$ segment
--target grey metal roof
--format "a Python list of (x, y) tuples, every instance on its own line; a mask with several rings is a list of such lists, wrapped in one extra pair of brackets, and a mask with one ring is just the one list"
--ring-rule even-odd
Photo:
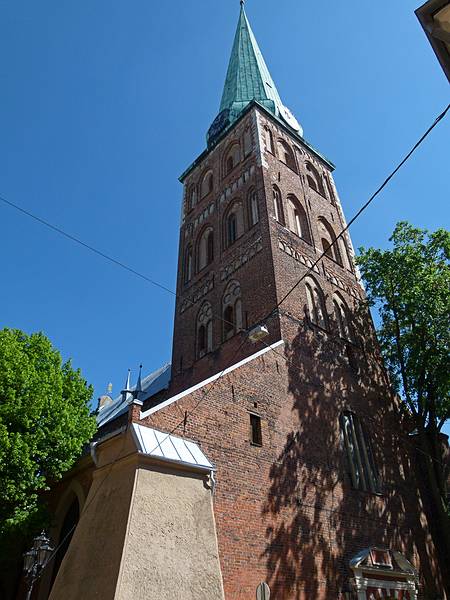
[(208, 459), (197, 444), (191, 441), (141, 425), (133, 423), (132, 428), (133, 435), (139, 452), (169, 462), (175, 462), (180, 464), (193, 466), (202, 470), (214, 471), (214, 466)]
[[(171, 376), (171, 363), (167, 364), (143, 378), (141, 383), (143, 391), (138, 394), (138, 400), (143, 402), (155, 394), (169, 387)], [(129, 403), (128, 398), (124, 398), (122, 393), (114, 399), (112, 404), (106, 406), (100, 410), (97, 416), (97, 423), (98, 427), (102, 427), (107, 423), (127, 412)], [(129, 391), (134, 391), (137, 386), (132, 386)]]
[[(396, 570), (415, 575), (416, 571), (411, 563), (399, 552), (386, 549), (385, 551), (389, 553), (394, 562), (393, 567)], [(370, 559), (372, 548), (366, 548), (359, 551), (350, 561), (350, 566), (352, 569), (364, 566), (366, 567), (370, 566)]]

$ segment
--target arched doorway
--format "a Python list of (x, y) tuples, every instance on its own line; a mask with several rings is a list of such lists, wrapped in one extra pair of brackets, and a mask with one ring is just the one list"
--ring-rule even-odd
[(68, 549), (80, 516), (80, 505), (77, 497), (75, 496), (72, 501), (67, 510), (61, 527), (57, 544), (58, 550), (55, 555), (50, 588), (50, 593), (62, 562)]

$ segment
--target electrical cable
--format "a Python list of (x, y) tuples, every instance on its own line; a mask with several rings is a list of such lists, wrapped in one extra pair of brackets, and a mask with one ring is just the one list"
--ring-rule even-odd
[[(435, 462), (443, 468), (444, 464), (436, 458), (422, 450), (415, 445), (408, 439), (400, 434), (398, 436), (404, 443), (409, 444), (412, 448)], [(284, 360), (287, 365), (289, 363), (289, 359), (285, 356), (278, 352), (272, 347), (263, 340), (261, 340), (266, 347), (273, 352), (279, 357)], [(299, 364), (297, 361), (297, 366), (304, 366)]]
[[(79, 245), (130, 273), (159, 288), (171, 294), (177, 299), (181, 299), (182, 297), (165, 285), (160, 283), (113, 257), (87, 243), (57, 226), (14, 203), (5, 198), (4, 196), (0, 195), (0, 201), (22, 213), (27, 216)], [(234, 325), (218, 315), (213, 315), (227, 325)], [(196, 304), (187, 296), (184, 300), (189, 302), (192, 307)]]
[(427, 137), (436, 126), (446, 115), (450, 108), (450, 103), (415, 144), (398, 165), (383, 182), (379, 187), (353, 217), (337, 236), (332, 241), (326, 251), (323, 251), (315, 261), (295, 284), (282, 298), (273, 309), (266, 317), (267, 318), (273, 314), (284, 302), (305, 278), (326, 255), (330, 248), (333, 247), (344, 234), (359, 217), (369, 206), (380, 192), (384, 189), (389, 182)]
[[(61, 228), (38, 216), (0, 195), (0, 201), (11, 207), (32, 219), (90, 251), (121, 268), (178, 298), (181, 298), (176, 292), (120, 261), (69, 233)], [(385, 180), (382, 184), (362, 207), (358, 211), (346, 226), (332, 242), (327, 250), (335, 245), (337, 242), (356, 220), (368, 207), (376, 197), (421, 144), (438, 123), (444, 118), (450, 108), (450, 103), (422, 136), (400, 163)], [(308, 269), (307, 271), (277, 304), (273, 310), (267, 316), (267, 318), (276, 311), (287, 298), (298, 286), (308, 274), (322, 259), (326, 254), (325, 250)], [(219, 319), (227, 324), (231, 324), (220, 316)], [(189, 299), (187, 299), (191, 305), (195, 304)]]
[[(76, 243), (116, 265), (155, 286), (177, 297), (177, 294), (165, 286), (144, 275), (120, 261), (108, 255), (58, 227), (26, 210), (0, 195), (0, 200), (11, 207)], [(369, 199), (360, 209), (332, 242), (327, 250), (333, 246), (368, 207), (415, 151), (439, 122), (445, 117), (450, 108), (450, 103), (398, 165)], [(187, 411), (184, 419), (177, 424), (173, 429), (154, 449), (155, 450), (186, 421), (186, 416), (191, 416), (207, 398), (210, 392), (229, 367), (225, 367), (204, 395), (197, 403), (191, 411)], [(282, 298), (271, 312), (267, 315), (266, 319), (270, 317), (292, 293), (305, 278), (324, 257), (327, 253), (324, 251), (308, 269), (296, 283)], [(118, 456), (111, 464), (108, 472), (97, 489), (91, 501), (84, 509), (85, 510), (90, 506), (102, 484), (107, 479)], [(58, 546), (38, 576), (40, 578), (42, 573), (71, 532), (70, 530), (65, 538)], [(233, 360), (247, 340), (248, 332), (247, 334), (233, 355)], [(277, 354), (274, 349), (270, 348)]]
[(93, 502), (99, 491), (111, 473), (113, 468), (125, 446), (125, 438), (124, 436), (121, 446), (110, 464), (107, 472), (101, 481), (89, 502), (84, 505), (80, 514), (79, 520), (72, 526), (52, 552), (44, 566), (40, 570), (34, 581), (37, 581), (41, 578), (44, 571), (51, 563), (59, 550), (73, 532), (80, 522)]
[[(123, 449), (125, 442), (125, 437), (122, 445), (111, 464), (109, 466), (108, 471), (98, 486), (94, 494), (89, 503), (84, 506), (80, 516), (80, 520), (71, 528), (53, 551), (47, 562), (35, 579), (35, 581), (41, 578), (44, 570), (51, 562), (60, 548), (78, 525), (87, 510), (94, 500), (100, 489), (111, 473), (114, 465), (117, 461)], [(228, 367), (225, 367), (203, 396), (197, 403), (191, 411), (186, 411), (186, 414), (182, 420), (168, 433), (165, 436), (148, 454), (152, 454), (156, 450), (161, 447), (165, 440), (175, 433), (180, 426), (186, 421), (187, 417), (194, 413), (207, 398), (211, 391), (224, 374)], [(240, 351), (247, 340), (248, 335), (246, 335), (236, 350), (232, 357), (232, 361)]]
[[(193, 408), (185, 413), (184, 417), (149, 453), (150, 455), (156, 450), (161, 447), (164, 442), (182, 425), (186, 422), (188, 417), (192, 415), (207, 398), (212, 390), (220, 379), (222, 378), (225, 372), (229, 367), (229, 365), (222, 370), (218, 376), (211, 385), (206, 392)], [(245, 336), (233, 354), (230, 360), (230, 364), (232, 365), (234, 360), (241, 350), (244, 344), (248, 338), (249, 332), (245, 330), (243, 333), (245, 333)], [(150, 419), (151, 417), (154, 415), (150, 415)]]

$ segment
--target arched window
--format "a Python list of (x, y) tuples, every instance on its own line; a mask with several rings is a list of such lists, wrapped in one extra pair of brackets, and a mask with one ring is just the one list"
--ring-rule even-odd
[(242, 329), (242, 312), (241, 289), (239, 282), (233, 280), (228, 285), (225, 291), (222, 302), (223, 312), (223, 339), (227, 340), (234, 336), (239, 331)]
[(330, 199), (332, 204), (334, 205), (335, 203), (335, 196), (333, 188), (328, 174), (324, 174), (324, 178), (325, 180), (328, 193)]
[(321, 217), (318, 223), (319, 235), (321, 242), (322, 249), (326, 256), (327, 256), (342, 266), (342, 260), (340, 254), (338, 245), (336, 241), (336, 237), (333, 229), (329, 223), (325, 219)]
[(259, 214), (258, 199), (257, 195), (256, 190), (252, 189), (248, 196), (247, 206), (249, 227), (252, 227), (259, 222)]
[(326, 317), (325, 304), (322, 291), (313, 278), (308, 277), (305, 281), (306, 294), (307, 300), (307, 310), (310, 321), (315, 324), (325, 329), (327, 328), (326, 323)]
[(226, 224), (227, 246), (231, 246), (237, 239), (237, 218), (235, 213), (231, 212), (227, 218)]
[(185, 284), (189, 282), (191, 280), (192, 276), (192, 246), (190, 245), (186, 247), (184, 257), (184, 282)]
[(311, 244), (311, 239), (306, 212), (306, 211), (294, 195), (290, 195), (288, 198), (288, 221), (289, 229), (307, 242)]
[(307, 178), (308, 183), (310, 188), (311, 188), (320, 194), (325, 197), (325, 193), (322, 179), (318, 171), (310, 162), (306, 162)]
[(340, 237), (338, 241), (340, 254), (340, 258), (342, 259), (343, 265), (346, 268), (350, 271), (352, 271), (352, 268), (349, 256), (347, 244), (344, 237)]
[(55, 580), (65, 555), (68, 549), (74, 533), (77, 524), (79, 520), (80, 510), (79, 502), (77, 497), (75, 497), (69, 507), (65, 515), (59, 534), (57, 547), (57, 551), (54, 557), (54, 562), (51, 583), (52, 587)]
[(275, 218), (280, 224), (285, 225), (285, 222), (283, 206), (281, 192), (277, 186), (273, 186), (273, 196), (274, 206)]
[(264, 138), (266, 150), (267, 151), (273, 154), (274, 154), (274, 149), (273, 136), (271, 131), (268, 127), (264, 127)]
[(197, 357), (200, 358), (212, 351), (213, 345), (212, 315), (212, 308), (210, 302), (205, 302), (202, 306), (197, 317)]
[(197, 196), (196, 185), (191, 185), (187, 192), (186, 199), (186, 213), (188, 213), (192, 210), (196, 203), (197, 199)]
[(201, 198), (205, 197), (207, 195), (212, 192), (214, 183), (213, 173), (212, 171), (208, 171), (204, 176), (202, 180), (201, 187)]
[(339, 295), (335, 294), (333, 297), (333, 303), (334, 313), (337, 324), (340, 337), (347, 340), (352, 340), (348, 306)]
[(245, 157), (249, 155), (251, 153), (252, 149), (252, 138), (250, 129), (246, 129), (244, 133), (243, 139), (244, 155)]
[(235, 200), (225, 214), (224, 223), (224, 244), (226, 248), (231, 246), (238, 239), (243, 235), (245, 229), (244, 224), (244, 213), (242, 201)]
[(214, 258), (214, 236), (212, 227), (208, 227), (204, 229), (199, 238), (197, 248), (197, 270), (200, 271), (213, 262)]
[(380, 482), (374, 459), (373, 453), (370, 441), (358, 417), (353, 413), (349, 411), (344, 411), (340, 417), (340, 424), (343, 443), (346, 452), (350, 478), (354, 488), (366, 491), (370, 491), (376, 493), (380, 493)]
[(240, 152), (240, 148), (238, 143), (234, 143), (228, 151), (225, 158), (225, 175), (228, 175), (235, 167), (239, 163), (241, 159)]
[(280, 139), (278, 141), (278, 152), (280, 160), (284, 163), (291, 169), (297, 173), (297, 170), (295, 158), (292, 148), (284, 140)]

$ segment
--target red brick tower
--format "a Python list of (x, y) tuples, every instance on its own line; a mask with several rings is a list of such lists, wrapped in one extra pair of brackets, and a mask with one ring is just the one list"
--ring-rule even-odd
[[(414, 471), (414, 450), (382, 363), (371, 318), (363, 302), (365, 293), (359, 282), (349, 235), (336, 239), (346, 224), (332, 176), (333, 165), (304, 139), (300, 125), (281, 100), (260, 51), (242, 6), (219, 113), (207, 134), (207, 148), (181, 176), (184, 190), (180, 243), (171, 386), (167, 400), (159, 404), (151, 399), (140, 415), (145, 424), (165, 431), (182, 430), (185, 436), (198, 442), (217, 468), (214, 508), (226, 599), (251, 599), (259, 582), (267, 581), (275, 598), (282, 600), (317, 600), (390, 598), (417, 599), (417, 591), (443, 596), (437, 564)], [(267, 338), (252, 342), (248, 333), (261, 323), (268, 329)]]
[[(172, 367), (174, 389), (185, 388), (254, 352), (254, 346), (245, 343), (245, 332), (263, 319), (269, 331), (268, 343), (279, 340), (281, 333), (280, 312), (273, 312), (282, 298), (304, 272), (331, 243), (344, 226), (343, 216), (331, 174), (334, 166), (305, 140), (301, 127), (281, 100), (242, 8), (226, 80), (219, 114), (209, 131), (207, 150), (183, 173), (184, 196), (180, 236), (176, 309)], [(282, 311), (302, 319), (305, 313), (307, 289), (314, 296), (316, 283), (325, 292), (332, 280), (340, 310), (345, 311), (351, 297), (359, 298), (362, 293), (354, 269), (350, 239), (344, 238), (327, 251), (327, 257), (315, 270), (306, 289), (304, 285), (280, 306)]]

